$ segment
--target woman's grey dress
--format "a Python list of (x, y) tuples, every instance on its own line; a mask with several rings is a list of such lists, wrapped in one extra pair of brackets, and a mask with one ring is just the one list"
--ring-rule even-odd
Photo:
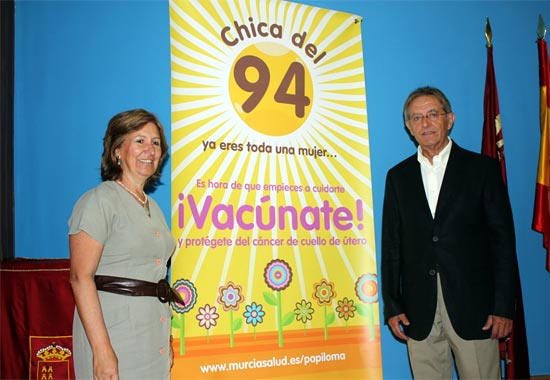
[[(114, 181), (106, 181), (83, 194), (74, 207), (69, 223), (69, 235), (84, 231), (103, 245), (103, 251), (96, 274), (131, 278), (155, 282), (166, 277), (167, 262), (174, 250), (175, 243), (162, 211), (156, 202), (149, 197), (150, 217), (142, 206), (125, 190)], [(98, 291), (103, 314), (111, 342), (118, 358), (120, 380), (155, 379), (170, 379), (170, 335), (171, 313), (169, 303), (162, 303), (155, 297), (144, 296), (136, 297), (120, 295)], [(92, 360), (92, 352), (77, 311), (75, 310), (73, 333), (73, 355), (76, 379), (93, 379)]]

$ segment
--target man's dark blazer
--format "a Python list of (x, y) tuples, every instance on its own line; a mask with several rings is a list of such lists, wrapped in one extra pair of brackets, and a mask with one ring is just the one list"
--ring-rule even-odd
[(437, 272), (441, 280), (445, 304), (453, 326), (458, 335), (467, 340), (488, 338), (491, 330), (481, 331), (489, 314), (513, 319), (515, 307), (515, 290), (516, 252), (513, 219), (507, 189), (503, 182), (497, 160), (463, 149), (453, 142), (442, 184), (434, 218), (432, 216), (424, 190), (420, 165), (415, 154), (390, 169), (387, 174), (383, 212), (382, 233), (382, 254), (381, 273), (385, 320), (405, 312), (411, 324), (404, 328), (406, 334), (416, 340), (423, 340), (428, 336), (434, 320), (437, 298)]

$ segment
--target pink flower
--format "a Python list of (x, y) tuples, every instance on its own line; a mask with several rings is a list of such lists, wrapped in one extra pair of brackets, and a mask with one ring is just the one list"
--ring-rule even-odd
[(268, 286), (272, 289), (278, 291), (282, 290), (289, 286), (292, 279), (292, 271), (288, 263), (283, 260), (279, 259), (274, 259), (268, 263), (264, 270), (264, 278)]
[(222, 305), (223, 309), (226, 311), (234, 310), (238, 310), (239, 306), (244, 300), (242, 293), (242, 286), (236, 285), (231, 281), (229, 281), (226, 286), (220, 286), (218, 290), (218, 295), (217, 302)]
[(219, 314), (217, 312), (217, 307), (207, 304), (203, 307), (199, 307), (198, 312), (196, 318), (199, 322), (199, 326), (204, 327), (208, 330), (209, 329), (217, 324), (217, 319), (219, 318)]

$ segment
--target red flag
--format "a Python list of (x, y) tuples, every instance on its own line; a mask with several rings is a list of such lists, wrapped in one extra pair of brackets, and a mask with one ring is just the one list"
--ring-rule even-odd
[(539, 68), (540, 100), (540, 122), (541, 136), (537, 180), (535, 194), (535, 201), (532, 227), (534, 230), (543, 234), (543, 245), (546, 250), (546, 269), (550, 272), (550, 211), (549, 207), (550, 163), (550, 100), (547, 93), (550, 86), (550, 79), (547, 49), (546, 43), (543, 38), (539, 38), (537, 42), (538, 46)]
[(507, 183), (506, 169), (504, 153), (504, 144), (501, 123), (497, 90), (496, 83), (493, 60), (493, 46), (487, 46), (487, 65), (485, 89), (484, 104), (484, 121), (482, 141), (482, 154), (486, 155), (499, 160), (500, 164), (502, 177), (505, 184)]
[[(506, 169), (504, 153), (504, 143), (500, 115), (498, 97), (493, 60), (493, 47), (488, 38), (487, 53), (487, 63), (486, 78), (484, 100), (484, 119), (482, 143), (482, 154), (498, 159), (500, 163), (501, 172), (504, 183), (507, 183)], [(505, 361), (505, 380), (520, 379), (530, 379), (530, 374), (529, 363), (524, 316), (521, 286), (519, 278), (519, 273), (516, 268), (516, 295), (517, 303), (512, 332), (507, 339), (500, 342), (500, 347), (501, 359)]]

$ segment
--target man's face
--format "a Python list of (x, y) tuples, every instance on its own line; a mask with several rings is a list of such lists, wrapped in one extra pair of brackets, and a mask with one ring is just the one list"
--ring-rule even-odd
[(422, 148), (422, 150), (434, 154), (438, 154), (446, 145), (448, 141), (448, 136), (454, 122), (454, 113), (445, 113), (439, 100), (433, 95), (420, 96), (412, 101), (409, 107), (409, 118), (405, 123), (411, 134)]

